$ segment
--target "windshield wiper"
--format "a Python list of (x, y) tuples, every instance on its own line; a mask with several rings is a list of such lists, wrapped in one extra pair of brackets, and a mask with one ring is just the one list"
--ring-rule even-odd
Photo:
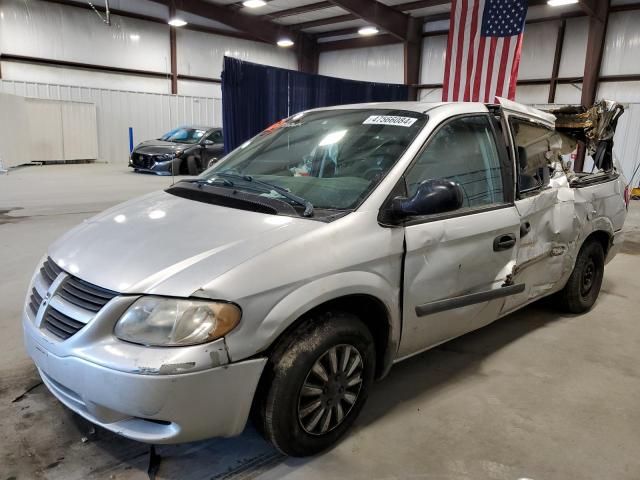
[(303, 216), (308, 217), (313, 216), (314, 207), (310, 201), (294, 194), (285, 188), (275, 184), (256, 179), (249, 175), (245, 175), (226, 172), (216, 172), (215, 176), (226, 178), (231, 178), (238, 179), (253, 183), (275, 191), (282, 196), (300, 205), (304, 206)]

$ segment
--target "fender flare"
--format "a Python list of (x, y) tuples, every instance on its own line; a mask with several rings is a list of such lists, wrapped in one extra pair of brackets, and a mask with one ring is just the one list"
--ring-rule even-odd
[[(319, 306), (332, 300), (351, 295), (365, 295), (370, 296), (380, 301), (387, 311), (387, 319), (389, 331), (388, 339), (384, 355), (383, 376), (387, 373), (396, 354), (400, 338), (401, 326), (399, 299), (400, 291), (399, 286), (394, 286), (381, 276), (370, 272), (357, 271), (335, 273), (302, 285), (288, 294), (275, 305), (260, 324), (255, 334), (256, 338), (264, 339), (265, 345), (271, 346), (293, 325), (306, 313)], [(366, 319), (361, 319), (367, 324)]]

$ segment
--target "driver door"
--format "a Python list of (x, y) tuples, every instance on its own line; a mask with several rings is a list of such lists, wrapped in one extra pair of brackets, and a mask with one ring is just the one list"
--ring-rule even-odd
[(519, 239), (520, 217), (513, 203), (513, 171), (502, 137), (496, 134), (497, 122), (488, 114), (472, 114), (455, 117), (445, 122), (436, 129), (405, 174), (407, 193), (410, 198), (415, 193), (419, 184), (427, 179), (446, 179), (458, 182), (464, 193), (463, 207), (453, 212), (411, 218), (405, 225), (406, 254), (404, 263), (403, 324), (399, 353), (399, 358), (408, 356), (487, 324), (497, 318), (506, 297), (522, 291), (522, 286), (510, 283), (510, 274), (515, 263)]

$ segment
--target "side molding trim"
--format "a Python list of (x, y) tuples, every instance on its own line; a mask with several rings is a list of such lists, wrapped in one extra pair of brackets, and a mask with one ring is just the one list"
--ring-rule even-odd
[(521, 293), (525, 290), (525, 284), (523, 283), (485, 291), (439, 300), (416, 306), (415, 310), (417, 317), (422, 317), (443, 311), (462, 307), (495, 299)]

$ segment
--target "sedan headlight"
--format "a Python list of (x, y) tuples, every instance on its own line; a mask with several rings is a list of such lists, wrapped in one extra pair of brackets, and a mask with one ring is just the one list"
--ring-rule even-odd
[(156, 297), (141, 297), (128, 309), (116, 324), (114, 333), (119, 339), (149, 346), (181, 346), (201, 344), (212, 341), (225, 335), (238, 325), (242, 314), (238, 307), (230, 303)]

